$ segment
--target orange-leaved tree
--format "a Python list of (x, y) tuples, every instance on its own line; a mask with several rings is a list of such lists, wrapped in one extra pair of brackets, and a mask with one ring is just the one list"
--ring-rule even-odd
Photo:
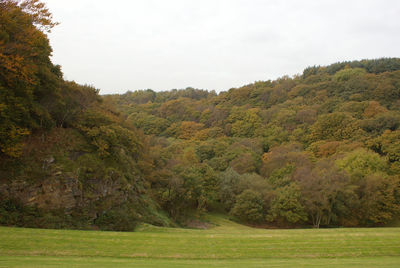
[(0, 0), (0, 7), (0, 154), (16, 157), (20, 155), (22, 147), (22, 138), (38, 128), (51, 126), (53, 122), (49, 110), (58, 102), (59, 87), (61, 72), (59, 67), (52, 64), (50, 58), (52, 50), (45, 32), (49, 32), (57, 23), (52, 22), (52, 16), (44, 4), (37, 0), (27, 0), (23, 1), (11, 0)]

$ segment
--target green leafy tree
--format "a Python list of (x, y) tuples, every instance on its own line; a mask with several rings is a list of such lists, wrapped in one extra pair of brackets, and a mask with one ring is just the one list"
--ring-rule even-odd
[(231, 214), (235, 216), (241, 220), (245, 222), (257, 223), (262, 221), (264, 219), (263, 206), (263, 202), (260, 194), (251, 190), (244, 190), (241, 194), (237, 196), (236, 202), (231, 211)]
[(386, 160), (376, 153), (363, 149), (359, 149), (349, 153), (343, 158), (336, 161), (337, 165), (341, 168), (345, 170), (353, 176), (360, 177), (366, 176), (367, 174), (371, 174), (375, 173), (384, 172), (387, 170), (387, 164)]
[(224, 206), (227, 211), (230, 211), (235, 203), (236, 197), (239, 193), (238, 184), (240, 180), (240, 174), (239, 174), (234, 170), (232, 168), (228, 168), (223, 172), (220, 173), (219, 186), (219, 197), (220, 201)]
[(322, 140), (341, 140), (354, 138), (360, 135), (360, 129), (357, 125), (353, 118), (348, 115), (344, 113), (333, 113), (320, 116), (315, 124), (311, 128), (311, 141)]
[(294, 183), (280, 188), (275, 191), (275, 196), (272, 200), (270, 210), (268, 211), (267, 220), (271, 222), (275, 222), (279, 224), (291, 224), (300, 223), (306, 221), (307, 217), (304, 206), (301, 203), (301, 193), (300, 189), (298, 185)]

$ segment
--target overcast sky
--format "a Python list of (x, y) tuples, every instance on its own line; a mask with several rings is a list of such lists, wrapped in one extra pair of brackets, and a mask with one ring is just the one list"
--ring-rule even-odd
[(49, 36), (53, 51), (53, 63), (61, 65), (66, 79), (100, 88), (102, 94), (113, 93), (123, 93), (128, 90), (146, 89), (161, 90), (191, 87), (220, 91), (262, 80), (274, 79), (281, 76), (301, 73), (304, 68), (313, 65), (325, 65), (339, 61), (400, 56), (400, 0), (394, 0), (167, 0), (67, 0), (44, 0), (56, 20), (60, 23)]

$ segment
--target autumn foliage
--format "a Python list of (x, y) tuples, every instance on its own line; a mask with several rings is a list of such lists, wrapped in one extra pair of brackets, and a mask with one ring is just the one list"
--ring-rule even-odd
[[(400, 219), (400, 58), (387, 58), (336, 63), (328, 66), (314, 66), (293, 77), (284, 76), (273, 81), (260, 81), (221, 93), (191, 88), (158, 92), (151, 90), (130, 91), (121, 95), (99, 96), (99, 89), (63, 80), (61, 68), (50, 61), (52, 50), (46, 35), (56, 24), (46, 6), (38, 0), (1, 0), (0, 5), (0, 165), (0, 224), (60, 228), (90, 228), (94, 226), (107, 230), (132, 230), (137, 222), (147, 222), (158, 225), (185, 225), (188, 219), (210, 211), (228, 214), (236, 220), (254, 225), (290, 227), (305, 226), (381, 226), (393, 224)], [(45, 185), (50, 181), (63, 186), (58, 198), (46, 198)], [(34, 192), (32, 185), (36, 186), (37, 196), (28, 196)], [(70, 204), (61, 200), (66, 195)], [(65, 190), (72, 185), (74, 190)]]

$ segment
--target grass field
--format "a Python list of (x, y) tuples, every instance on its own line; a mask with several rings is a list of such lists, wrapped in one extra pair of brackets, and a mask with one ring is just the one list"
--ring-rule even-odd
[(0, 227), (0, 267), (169, 267), (324, 267), (400, 267), (400, 228), (364, 228), (269, 230), (251, 228), (237, 224), (220, 217), (214, 216), (210, 218), (217, 226), (207, 230), (199, 230), (172, 228), (161, 228), (143, 225), (135, 233), (112, 232), (56, 230), (48, 230)]

